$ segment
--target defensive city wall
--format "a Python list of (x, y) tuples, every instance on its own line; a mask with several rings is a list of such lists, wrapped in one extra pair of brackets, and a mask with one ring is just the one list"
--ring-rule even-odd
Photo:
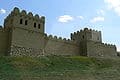
[(15, 7), (13, 11), (8, 15), (4, 21), (4, 27), (0, 26), (0, 53), (1, 55), (20, 56), (34, 56), (49, 55), (53, 54), (54, 55), (72, 55), (79, 56), (98, 57), (117, 57), (117, 53), (116, 47), (115, 45), (107, 44), (102, 43), (102, 40), (101, 31), (96, 31), (91, 29), (85, 28), (82, 30), (72, 33), (71, 32), (70, 39), (68, 39), (50, 35), (48, 35), (44, 32), (45, 30), (45, 17), (43, 16), (39, 16), (38, 14), (34, 15), (30, 12), (28, 13), (24, 10), (20, 11), (19, 9)]

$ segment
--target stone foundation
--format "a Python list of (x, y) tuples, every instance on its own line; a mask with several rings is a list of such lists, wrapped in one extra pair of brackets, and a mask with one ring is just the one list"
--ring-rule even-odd
[(17, 46), (13, 46), (15, 45), (11, 46), (11, 48), (10, 55), (13, 56), (31, 56), (35, 57), (36, 56), (40, 56), (44, 54), (42, 53), (44, 53), (42, 49), (40, 49), (28, 48)]

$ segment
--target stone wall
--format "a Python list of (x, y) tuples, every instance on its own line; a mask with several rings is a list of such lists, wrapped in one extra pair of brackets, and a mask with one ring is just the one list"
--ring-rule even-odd
[(9, 50), (10, 43), (9, 39), (10, 41), (9, 37), (10, 39), (9, 35), (10, 36), (9, 32), (4, 30), (4, 28), (0, 28), (0, 55), (7, 55)]
[(62, 37), (58, 38), (55, 36), (54, 37), (50, 36), (49, 37), (45, 37), (45, 50), (48, 55), (50, 54), (61, 55), (80, 55), (79, 52), (79, 45), (75, 42), (68, 39), (68, 40), (64, 38), (65, 39), (60, 38)]
[(42, 33), (29, 30), (22, 28), (17, 27), (13, 29), (12, 34), (11, 52), (11, 55), (15, 55), (15, 57), (18, 53), (18, 55), (22, 55), (23, 52), (23, 55), (32, 55), (37, 56), (42, 54), (43, 55), (48, 55), (52, 54), (57, 55), (79, 55), (79, 47), (76, 42), (73, 41), (60, 38), (50, 36), (45, 35), (47, 34), (42, 34)]
[(20, 46), (18, 45), (28, 48), (36, 48), (37, 50), (37, 48), (41, 49), (42, 48), (43, 50), (44, 46), (44, 34), (40, 33), (41, 32), (37, 32), (30, 30), (29, 30), (22, 28), (14, 28), (12, 32), (12, 45), (16, 44), (14, 45), (18, 46)]
[(87, 55), (91, 57), (100, 57), (111, 58), (114, 57), (112, 58), (117, 57), (117, 55), (116, 46), (114, 45), (101, 43), (89, 41), (87, 43)]
[(10, 55), (13, 56), (31, 56), (36, 57), (37, 56), (38, 57), (44, 54), (41, 53), (43, 53), (42, 49), (28, 48), (20, 46), (16, 45), (18, 46), (15, 45), (13, 45), (12, 44), (11, 49)]
[(43, 16), (39, 16), (38, 14), (34, 15), (33, 16), (32, 12), (27, 13), (25, 10), (20, 11), (19, 9), (15, 7), (13, 11), (7, 16), (4, 22), (4, 26), (7, 27), (13, 27), (11, 28), (18, 27), (23, 28), (34, 31), (44, 33), (44, 31), (45, 17)]

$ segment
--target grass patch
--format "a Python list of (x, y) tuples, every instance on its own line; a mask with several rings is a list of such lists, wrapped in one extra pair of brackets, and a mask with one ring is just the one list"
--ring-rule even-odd
[(119, 60), (108, 59), (92, 58), (77, 56), (42, 56), (38, 58), (30, 57), (0, 57), (0, 80), (119, 80), (120, 78), (120, 60), (118, 59)]

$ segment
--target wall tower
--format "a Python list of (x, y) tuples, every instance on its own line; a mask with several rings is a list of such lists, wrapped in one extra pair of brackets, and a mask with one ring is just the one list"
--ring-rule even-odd
[[(23, 49), (23, 46), (27, 51), (27, 49), (31, 49), (31, 53), (32, 52), (36, 51), (36, 54), (40, 53), (42, 50), (44, 46), (44, 34), (45, 22), (45, 18), (46, 17), (42, 16), (41, 17), (37, 14), (33, 16), (34, 15), (30, 12), (28, 13), (24, 10), (20, 11), (16, 6), (13, 10), (7, 17), (4, 21), (4, 27), (5, 29), (10, 31), (11, 32), (10, 37), (10, 50), (11, 54), (15, 55), (18, 53), (15, 53), (15, 50), (22, 49)], [(24, 52), (20, 52), (23, 53), (24, 55)], [(22, 51), (24, 50), (20, 50)]]
[(33, 12), (29, 12), (27, 15), (27, 12), (24, 10), (20, 11), (16, 6), (13, 11), (8, 15), (4, 22), (5, 22), (4, 25), (5, 28), (17, 28), (15, 27), (20, 28), (22, 28), (35, 31), (38, 32), (44, 33), (45, 18), (46, 17), (42, 16), (40, 17), (37, 13), (34, 17), (32, 13)]
[(83, 29), (85, 30), (81, 30), (73, 33), (73, 35), (71, 32), (71, 40), (73, 40), (77, 42), (79, 44), (80, 48), (80, 55), (82, 56), (86, 56), (87, 54), (87, 42), (90, 41), (95, 42), (102, 43), (101, 31), (97, 31), (86, 28)]

